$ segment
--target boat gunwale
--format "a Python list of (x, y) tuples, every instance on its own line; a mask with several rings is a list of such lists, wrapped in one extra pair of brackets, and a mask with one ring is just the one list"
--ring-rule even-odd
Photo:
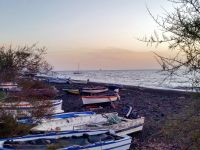
[(96, 98), (96, 99), (101, 98), (117, 98), (119, 96), (115, 95), (117, 96), (113, 95), (111, 96), (83, 96), (80, 98), (85, 98), (89, 99)]

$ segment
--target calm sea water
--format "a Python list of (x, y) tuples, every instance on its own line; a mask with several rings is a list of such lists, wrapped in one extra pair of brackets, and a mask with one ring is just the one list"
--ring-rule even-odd
[(165, 80), (168, 76), (168, 74), (164, 72), (160, 72), (159, 70), (115, 70), (110, 71), (108, 70), (104, 71), (98, 70), (100, 71), (81, 71), (81, 74), (76, 74), (75, 75), (73, 71), (62, 71), (56, 72), (59, 74), (55, 75), (64, 78), (69, 78), (69, 77), (73, 79), (85, 80), (89, 79), (90, 81), (106, 83), (111, 83), (128, 85), (132, 85), (137, 86), (154, 88), (171, 89), (186, 89), (186, 87), (191, 87), (191, 85), (187, 78), (185, 78), (181, 76), (176, 76)]

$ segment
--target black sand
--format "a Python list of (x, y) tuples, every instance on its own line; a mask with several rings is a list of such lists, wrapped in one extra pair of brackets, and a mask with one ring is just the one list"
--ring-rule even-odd
[[(159, 140), (154, 141), (154, 139), (159, 139), (158, 135), (163, 124), (166, 118), (174, 114), (180, 113), (182, 107), (187, 106), (191, 98), (190, 94), (185, 92), (177, 91), (165, 90), (145, 88), (130, 86), (123, 86), (119, 93), (122, 98), (114, 103), (116, 107), (114, 110), (110, 105), (106, 106), (102, 109), (95, 111), (98, 112), (111, 112), (115, 111), (120, 113), (121, 108), (126, 105), (130, 105), (134, 107), (134, 109), (138, 112), (140, 116), (145, 116), (145, 124), (142, 133), (132, 135), (134, 139), (132, 145), (132, 149), (172, 149), (176, 149), (165, 144), (165, 141), (157, 141)], [(60, 91), (61, 97), (63, 100), (63, 109), (65, 112), (76, 111), (83, 111), (88, 110), (83, 106), (80, 95), (75, 95), (67, 94), (62, 91), (63, 88), (79, 88), (87, 86), (103, 86), (106, 84), (100, 83), (89, 83), (88, 85), (76, 84), (67, 85), (63, 84), (55, 85)]]

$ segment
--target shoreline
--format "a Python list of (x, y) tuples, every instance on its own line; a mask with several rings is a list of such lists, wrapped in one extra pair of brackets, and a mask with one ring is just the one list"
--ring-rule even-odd
[[(92, 82), (94, 81), (88, 83), (97, 84), (101, 84), (105, 86), (106, 85), (116, 85), (121, 86), (125, 88), (137, 88), (143, 90), (143, 89), (146, 90), (156, 90), (162, 92), (176, 92), (180, 93), (179, 92), (191, 94), (193, 93), (197, 93), (197, 92), (189, 90), (179, 89), (166, 88), (162, 88), (158, 87), (159, 88), (153, 87), (138, 86), (132, 85), (120, 84), (116, 83), (112, 83), (98, 82)], [(85, 80), (80, 80), (83, 81)]]

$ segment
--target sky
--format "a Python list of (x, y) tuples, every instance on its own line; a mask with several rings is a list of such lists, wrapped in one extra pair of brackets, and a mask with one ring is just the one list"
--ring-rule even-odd
[(153, 51), (164, 53), (167, 51), (167, 46), (151, 47), (136, 39), (151, 35), (158, 27), (148, 13), (146, 6), (150, 9), (153, 14), (158, 15), (163, 14), (163, 8), (169, 11), (172, 11), (172, 5), (166, 0), (0, 0), (0, 22), (1, 26), (0, 31), (0, 45), (31, 45), (38, 42), (38, 47), (47, 47), (47, 53), (45, 57), (50, 64), (54, 67), (54, 70), (76, 70), (79, 63), (81, 70), (96, 70), (100, 69), (105, 70), (150, 69), (160, 68), (152, 52)]

